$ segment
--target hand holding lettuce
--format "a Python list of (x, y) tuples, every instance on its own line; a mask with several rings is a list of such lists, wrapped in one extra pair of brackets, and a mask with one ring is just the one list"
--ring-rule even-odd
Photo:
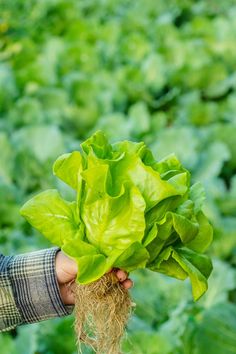
[(57, 177), (76, 190), (77, 196), (74, 202), (64, 201), (56, 190), (49, 190), (37, 195), (26, 203), (21, 209), (21, 213), (28, 221), (34, 227), (54, 244), (59, 246), (66, 254), (76, 260), (79, 269), (77, 279), (80, 284), (89, 284), (98, 280), (110, 269), (114, 267), (130, 271), (140, 268), (147, 268), (180, 279), (191, 278), (193, 296), (196, 301), (207, 289), (207, 281), (212, 269), (211, 260), (203, 253), (212, 242), (212, 229), (207, 219), (201, 210), (204, 199), (204, 192), (200, 184), (190, 185), (190, 174), (181, 164), (175, 156), (171, 155), (160, 161), (155, 161), (151, 152), (144, 144), (127, 141), (110, 144), (103, 133), (100, 131), (81, 144), (82, 152), (76, 151), (60, 156), (53, 165), (53, 172)]

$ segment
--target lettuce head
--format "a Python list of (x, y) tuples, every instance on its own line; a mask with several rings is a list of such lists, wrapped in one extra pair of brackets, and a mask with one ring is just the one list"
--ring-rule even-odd
[(81, 144), (81, 151), (76, 151), (62, 155), (54, 162), (53, 171), (56, 176), (76, 191), (76, 200), (69, 202), (63, 199), (57, 190), (53, 189), (42, 192), (31, 199), (21, 208), (21, 213), (31, 225), (43, 234), (51, 243), (60, 247), (66, 254), (78, 263), (77, 281), (84, 284), (97, 280), (113, 267), (121, 268), (129, 272), (143, 267), (183, 280), (189, 277), (191, 281), (193, 296), (196, 301), (207, 289), (207, 281), (212, 269), (211, 260), (204, 253), (212, 241), (212, 228), (202, 210), (204, 192), (200, 183), (190, 185), (190, 174), (181, 164), (175, 155), (170, 155), (160, 161), (156, 161), (147, 146), (142, 142), (123, 141), (110, 144), (103, 132), (99, 131)]

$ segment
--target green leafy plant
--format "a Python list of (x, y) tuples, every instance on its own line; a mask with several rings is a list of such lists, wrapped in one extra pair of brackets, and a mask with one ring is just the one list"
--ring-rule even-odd
[(158, 162), (154, 158), (151, 152), (144, 143), (125, 141), (110, 144), (103, 132), (99, 131), (81, 144), (82, 151), (76, 151), (60, 156), (53, 165), (53, 173), (76, 191), (76, 200), (72, 202), (65, 201), (56, 190), (48, 190), (33, 197), (21, 209), (21, 213), (30, 224), (77, 262), (78, 266), (77, 282), (85, 285), (94, 284), (112, 268), (120, 268), (129, 272), (142, 267), (183, 280), (189, 277), (191, 281), (194, 300), (200, 298), (207, 289), (207, 280), (213, 268), (210, 259), (203, 253), (212, 242), (212, 228), (201, 209), (204, 199), (204, 192), (201, 185), (197, 183), (191, 186), (190, 181), (190, 173), (185, 169), (174, 155), (170, 155)]
[[(37, 233), (18, 216), (19, 205), (40, 191), (55, 187), (68, 201), (74, 193), (67, 185), (52, 176), (51, 166), (56, 157), (66, 151), (78, 150), (79, 141), (86, 138), (99, 129), (103, 130), (112, 141), (127, 139), (143, 141), (149, 146), (158, 160), (174, 151), (184, 166), (191, 171), (191, 180), (202, 182), (207, 194), (204, 210), (214, 228), (214, 243), (208, 252), (213, 256), (225, 261), (228, 266), (236, 265), (236, 213), (234, 179), (236, 163), (236, 82), (235, 78), (236, 44), (235, 0), (221, 1), (139, 0), (134, 2), (107, 0), (49, 0), (45, 1), (15, 0), (11, 1), (0, 1), (0, 87), (4, 88), (0, 92), (0, 252), (6, 255), (32, 251), (50, 245), (44, 237), (36, 237)], [(164, 354), (194, 354), (201, 338), (208, 352), (212, 350), (216, 354), (225, 354), (230, 331), (228, 326), (229, 320), (225, 316), (225, 328), (215, 344), (209, 321), (196, 341), (192, 342), (191, 322), (196, 318), (203, 319), (203, 313), (196, 315), (204, 300), (213, 294), (222, 299), (222, 309), (229, 299), (236, 307), (235, 284), (225, 275), (227, 269), (214, 266), (214, 272), (209, 283), (210, 291), (198, 302), (193, 303), (193, 313), (187, 307), (184, 315), (190, 319), (185, 325), (181, 315), (184, 311), (182, 305), (191, 303), (189, 292), (189, 282), (180, 282), (159, 273), (142, 270), (131, 273), (136, 285), (132, 291), (137, 306), (136, 313), (138, 318), (133, 327), (135, 334), (131, 346), (124, 350), (125, 353), (148, 354), (160, 352)], [(69, 335), (70, 329), (66, 318), (39, 324), (37, 332), (44, 328), (36, 349), (29, 349), (28, 342), (24, 348), (17, 345), (22, 333), (19, 329), (16, 336), (0, 335), (0, 348), (12, 354), (14, 345), (18, 354), (26, 354), (26, 348), (31, 353), (54, 354), (59, 353), (72, 354), (73, 337)], [(230, 287), (221, 298), (222, 282), (211, 281), (215, 274), (220, 274)], [(165, 341), (161, 340), (158, 333), (162, 324), (171, 330), (165, 331)], [(180, 312), (170, 324), (170, 303), (173, 310)], [(178, 335), (175, 341), (172, 330), (174, 326)], [(154, 340), (150, 330), (157, 334), (158, 339)], [(206, 352), (202, 345), (198, 352)], [(129, 330), (128, 342), (133, 336)], [(140, 320), (143, 326), (140, 334)], [(164, 287), (161, 292), (160, 281)], [(231, 342), (229, 349), (235, 346)], [(229, 311), (233, 318), (234, 311)], [(193, 334), (198, 333), (194, 327)]]

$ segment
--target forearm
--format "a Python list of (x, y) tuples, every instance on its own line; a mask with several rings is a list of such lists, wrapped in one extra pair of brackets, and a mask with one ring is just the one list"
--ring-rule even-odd
[(1, 256), (0, 262), (0, 330), (9, 330), (20, 324), (37, 322), (51, 318), (68, 315), (72, 310), (72, 306), (65, 306), (62, 301), (55, 271), (55, 259), (58, 249), (53, 247), (52, 249), (44, 250), (11, 257), (5, 257)]

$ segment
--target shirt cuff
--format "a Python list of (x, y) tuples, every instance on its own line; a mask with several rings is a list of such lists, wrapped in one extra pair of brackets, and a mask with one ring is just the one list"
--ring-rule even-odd
[(65, 316), (71, 314), (73, 310), (73, 306), (65, 306), (62, 301), (56, 275), (55, 264), (55, 257), (60, 248), (52, 248), (10, 257), (9, 256), (8, 267), (8, 275), (10, 280), (15, 302), (21, 316), (21, 323), (32, 323), (41, 321), (56, 317)]

